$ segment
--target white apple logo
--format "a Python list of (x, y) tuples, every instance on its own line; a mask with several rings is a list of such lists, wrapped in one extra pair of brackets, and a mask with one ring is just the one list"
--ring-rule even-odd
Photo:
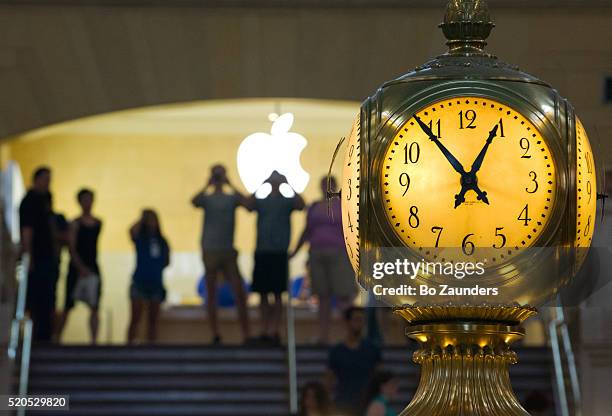
[(243, 140), (239, 147), (237, 154), (237, 164), (240, 177), (246, 189), (251, 193), (257, 192), (257, 198), (264, 198), (270, 191), (270, 184), (261, 185), (275, 170), (286, 177), (290, 187), (285, 184), (281, 185), (280, 191), (286, 198), (293, 195), (292, 187), (299, 194), (305, 189), (311, 176), (302, 168), (300, 161), (301, 152), (307, 145), (307, 140), (301, 135), (290, 131), (294, 121), (293, 113), (285, 113), (275, 119), (271, 128), (270, 134), (259, 132), (250, 135)]

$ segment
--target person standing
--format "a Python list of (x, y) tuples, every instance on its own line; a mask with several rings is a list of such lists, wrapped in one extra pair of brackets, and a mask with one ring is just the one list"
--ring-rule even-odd
[(396, 398), (399, 390), (399, 381), (393, 372), (382, 370), (376, 372), (372, 378), (366, 398), (367, 408), (365, 416), (395, 416), (398, 414), (390, 407), (390, 402)]
[[(249, 207), (258, 213), (257, 224), (257, 238), (253, 276), (252, 290), (260, 294), (260, 303), (262, 326), (261, 342), (276, 345), (280, 344), (279, 330), (282, 316), (282, 293), (287, 290), (288, 282), (288, 250), (291, 234), (291, 225), (290, 221), (291, 213), (296, 210), (302, 210), (306, 207), (303, 198), (297, 193), (288, 199), (280, 193), (281, 184), (288, 184), (286, 177), (274, 171), (264, 183), (270, 184), (271, 190), (269, 194), (265, 199), (258, 199), (252, 196), (249, 202)], [(273, 295), (273, 303), (270, 304), (269, 295)]]
[[(294, 257), (305, 243), (309, 242), (309, 268), (313, 294), (317, 295), (319, 302), (319, 343), (324, 344), (328, 343), (332, 298), (336, 299), (339, 309), (342, 311), (351, 306), (357, 292), (354, 272), (346, 253), (341, 220), (341, 203), (339, 199), (334, 199), (328, 202), (326, 198), (327, 192), (327, 176), (321, 180), (321, 190), (323, 198), (313, 203), (308, 209), (306, 225), (297, 245), (290, 257)], [(330, 177), (332, 189), (336, 189), (335, 178)]]
[(56, 230), (55, 219), (52, 209), (52, 196), (50, 192), (51, 170), (47, 167), (39, 167), (34, 173), (32, 186), (28, 191), (20, 205), (21, 254), (28, 254), (30, 260), (28, 274), (26, 301), (26, 309), (30, 314), (33, 324), (33, 340), (37, 342), (48, 342), (52, 341), (55, 311), (56, 285), (59, 273), (59, 243)]
[[(248, 342), (250, 335), (245, 288), (237, 266), (237, 252), (234, 246), (235, 213), (238, 206), (247, 207), (247, 198), (243, 195), (232, 185), (228, 179), (225, 167), (221, 165), (214, 165), (211, 170), (211, 176), (205, 188), (194, 196), (191, 202), (195, 207), (203, 209), (205, 213), (204, 218), (201, 242), (202, 257), (205, 268), (205, 277), (207, 292), (206, 307), (213, 337), (212, 344), (219, 344), (221, 340), (218, 324), (217, 313), (217, 286), (221, 276), (229, 281), (233, 290), (244, 341)], [(224, 193), (224, 186), (228, 187), (232, 192)]]
[(346, 328), (346, 335), (344, 340), (330, 349), (328, 357), (328, 367), (326, 377), (330, 390), (334, 392), (334, 401), (337, 411), (347, 415), (354, 416), (363, 414), (366, 391), (368, 385), (374, 372), (382, 360), (380, 349), (363, 337), (363, 333), (365, 322), (365, 311), (361, 308), (353, 306), (345, 310), (344, 317)]
[(135, 246), (136, 252), (136, 265), (130, 289), (131, 307), (131, 318), (128, 331), (128, 344), (133, 344), (136, 337), (137, 329), (143, 312), (147, 310), (147, 339), (149, 343), (155, 342), (157, 335), (157, 322), (161, 303), (165, 300), (166, 292), (163, 283), (163, 270), (170, 264), (170, 248), (162, 233), (157, 213), (151, 209), (145, 209), (142, 213), (140, 220), (130, 228), (130, 236)]
[(103, 222), (92, 214), (94, 199), (94, 192), (88, 189), (81, 189), (77, 195), (77, 201), (81, 208), (81, 215), (70, 224), (69, 248), (71, 257), (66, 283), (66, 294), (64, 310), (60, 318), (58, 339), (60, 338), (71, 310), (75, 304), (74, 292), (79, 279), (88, 279), (89, 283), (96, 286), (96, 296), (91, 300), (89, 326), (92, 344), (96, 344), (99, 324), (98, 309), (101, 291), (101, 277), (97, 259), (98, 253), (98, 240)]
[(327, 391), (324, 385), (319, 382), (309, 382), (302, 387), (300, 399), (300, 408), (297, 416), (330, 416), (331, 405)]

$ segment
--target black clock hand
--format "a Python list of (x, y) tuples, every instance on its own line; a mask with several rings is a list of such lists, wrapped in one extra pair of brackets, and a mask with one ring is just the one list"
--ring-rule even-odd
[(477, 199), (489, 205), (489, 201), (487, 197), (487, 193), (482, 191), (478, 186), (477, 181), (476, 175), (471, 172), (462, 175), (461, 182), (461, 189), (460, 193), (455, 196), (455, 208), (459, 207), (463, 203), (465, 202), (465, 195), (469, 190), (473, 190), (478, 195)]
[(461, 204), (465, 202), (465, 195), (468, 190), (467, 186), (463, 184), (461, 190), (459, 194), (455, 195), (455, 203), (454, 207), (455, 209), (459, 207)]
[(464, 176), (465, 171), (462, 165), (452, 154), (439, 140), (438, 138), (426, 124), (415, 114), (414, 117), (417, 122), (425, 134), (427, 134), (430, 140), (432, 140), (438, 147), (452, 166), (456, 172)]
[(483, 148), (475, 160), (471, 168), (471, 174), (475, 174), (481, 167), (489, 146), (497, 135), (497, 132), (499, 125), (496, 125), (490, 132), (485, 144)]

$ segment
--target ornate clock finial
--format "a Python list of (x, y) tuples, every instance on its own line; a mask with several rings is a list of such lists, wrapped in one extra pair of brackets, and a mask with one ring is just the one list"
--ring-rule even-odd
[(446, 38), (448, 39), (449, 53), (455, 55), (484, 54), (484, 47), (487, 45), (486, 40), (490, 34), (493, 27), (495, 26), (491, 19), (486, 0), (450, 0), (447, 7), (444, 22), (439, 25), (442, 29)]

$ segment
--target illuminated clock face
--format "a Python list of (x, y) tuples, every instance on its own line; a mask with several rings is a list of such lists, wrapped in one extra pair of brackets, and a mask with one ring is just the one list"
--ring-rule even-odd
[(348, 142), (347, 150), (343, 166), (342, 201), (342, 220), (346, 247), (348, 255), (354, 270), (358, 273), (359, 267), (359, 208), (360, 186), (360, 117), (358, 116), (353, 125)]
[(462, 96), (438, 102), (422, 109), (402, 126), (387, 148), (381, 165), (382, 197), (388, 221), (404, 245), (416, 251), (425, 258), (443, 261), (458, 261), (467, 257), (486, 261), (488, 266), (503, 263), (524, 249), (535, 245), (550, 219), (556, 196), (556, 171), (553, 157), (545, 139), (529, 120), (513, 108), (490, 99)]
[(577, 166), (576, 175), (577, 195), (576, 244), (578, 251), (578, 264), (582, 263), (592, 240), (596, 213), (596, 177), (594, 160), (591, 146), (584, 127), (581, 121), (577, 118), (576, 129), (576, 148)]

